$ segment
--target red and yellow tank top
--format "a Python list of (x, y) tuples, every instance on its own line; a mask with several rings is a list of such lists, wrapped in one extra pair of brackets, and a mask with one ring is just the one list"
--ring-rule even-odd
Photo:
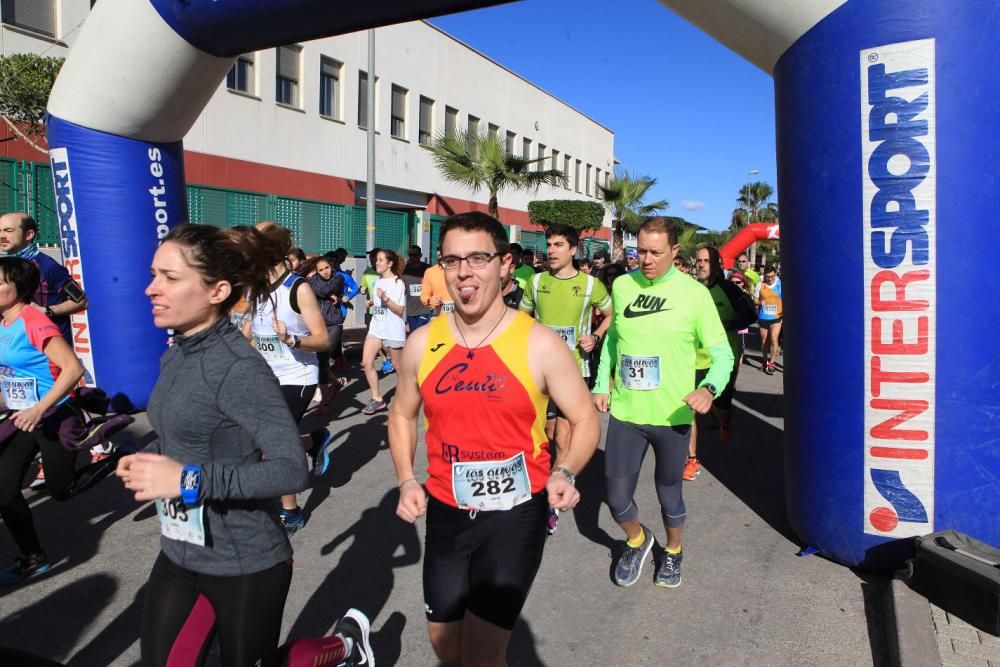
[(459, 507), (453, 488), (453, 463), (484, 463), (504, 461), (523, 453), (532, 494), (543, 490), (550, 473), (551, 464), (545, 426), (548, 397), (539, 390), (530, 372), (528, 360), (528, 333), (535, 320), (523, 313), (517, 313), (513, 321), (490, 345), (472, 350), (458, 345), (450, 333), (447, 317), (434, 318), (429, 325), (428, 337), (417, 379), (423, 400), (426, 423), (425, 437), (428, 460), (427, 490), (434, 498), (453, 507)]

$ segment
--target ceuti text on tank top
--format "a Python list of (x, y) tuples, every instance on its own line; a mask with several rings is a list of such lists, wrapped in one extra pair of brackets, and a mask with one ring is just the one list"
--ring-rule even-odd
[(936, 283), (934, 259), (936, 216), (935, 181), (936, 177), (934, 41), (930, 39), (880, 47), (862, 52), (862, 138), (865, 239), (866, 373), (865, 420), (865, 531), (875, 534), (901, 537), (927, 533), (933, 517), (934, 364), (936, 355), (932, 345)]

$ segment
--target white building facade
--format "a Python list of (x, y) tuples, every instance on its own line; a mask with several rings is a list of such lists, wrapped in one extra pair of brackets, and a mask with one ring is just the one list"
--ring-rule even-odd
[[(412, 211), (427, 216), (486, 209), (488, 192), (475, 193), (441, 178), (423, 145), (444, 131), (461, 130), (496, 133), (514, 154), (542, 160), (538, 168), (558, 168), (567, 176), (565, 186), (544, 186), (536, 192), (501, 192), (500, 217), (505, 224), (533, 230), (527, 215), (528, 202), (535, 199), (570, 199), (600, 201), (597, 185), (606, 183), (614, 167), (614, 132), (427, 22), (418, 21), (255, 52), (240, 57), (184, 140), (186, 180), (191, 184), (350, 205), (365, 203), (367, 162), (366, 128), (368, 123), (366, 102), (368, 35), (375, 35), (376, 202), (379, 207)], [(0, 0), (0, 51), (5, 55), (26, 52), (65, 57), (90, 9), (90, 0)], [(16, 140), (0, 144), (0, 156), (39, 161), (39, 154), (24, 150)], [(598, 238), (611, 237), (608, 216)]]

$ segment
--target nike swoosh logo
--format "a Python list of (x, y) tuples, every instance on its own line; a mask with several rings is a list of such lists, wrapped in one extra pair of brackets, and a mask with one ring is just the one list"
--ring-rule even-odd
[(631, 306), (627, 306), (622, 314), (627, 318), (634, 318), (662, 312), (669, 310), (673, 308), (662, 308), (658, 310), (645, 310), (635, 311), (631, 309)]
[(430, 349), (431, 352), (435, 352), (445, 345), (444, 343), (438, 343)]

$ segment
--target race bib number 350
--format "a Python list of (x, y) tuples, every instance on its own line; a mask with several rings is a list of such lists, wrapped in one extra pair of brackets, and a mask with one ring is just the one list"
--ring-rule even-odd
[(156, 502), (162, 535), (168, 538), (201, 546), (205, 546), (205, 534), (202, 505), (187, 506), (179, 499), (158, 499)]
[(460, 509), (489, 511), (496, 510), (507, 510), (531, 499), (531, 489), (523, 451), (515, 456), (503, 461), (494, 461), (475, 463), (465, 463), (457, 462), (452, 464), (452, 484), (454, 497)]
[(622, 355), (620, 367), (621, 382), (627, 388), (633, 390), (654, 390), (660, 387), (660, 361), (658, 356), (636, 356)]
[(576, 331), (576, 327), (572, 326), (560, 327), (562, 326), (550, 326), (549, 328), (553, 331), (567, 344), (570, 349), (574, 349), (577, 344)]

